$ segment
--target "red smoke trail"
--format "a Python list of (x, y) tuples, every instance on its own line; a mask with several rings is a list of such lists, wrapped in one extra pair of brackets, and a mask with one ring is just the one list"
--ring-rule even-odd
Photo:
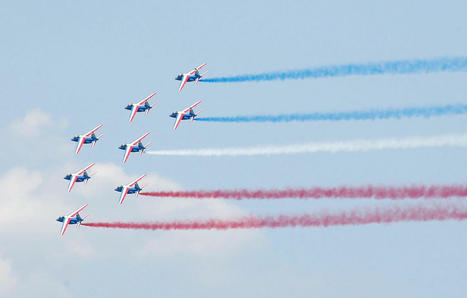
[(211, 190), (189, 191), (148, 192), (140, 193), (142, 195), (160, 197), (187, 198), (208, 199), (234, 199), (238, 200), (247, 199), (279, 199), (288, 198), (311, 199), (332, 198), (341, 199), (346, 198), (350, 199), (371, 198), (376, 199), (433, 198), (467, 197), (467, 185), (426, 186), (422, 185), (396, 187), (386, 186), (371, 186), (351, 187), (347, 186), (324, 188), (320, 187), (306, 188), (291, 188), (280, 190), (249, 190), (245, 189), (237, 190)]
[(406, 221), (423, 221), (463, 220), (467, 219), (467, 208), (453, 205), (441, 207), (431, 207), (429, 208), (420, 206), (403, 208), (397, 207), (381, 209), (370, 209), (345, 211), (333, 214), (324, 213), (310, 214), (295, 216), (282, 215), (262, 217), (251, 216), (230, 220), (224, 220), (208, 219), (208, 220), (144, 222), (139, 223), (131, 222), (109, 222), (83, 223), (82, 225), (93, 227), (131, 229), (162, 230), (207, 230), (214, 229), (221, 230), (245, 228), (243, 229), (255, 228), (306, 227), (320, 227), (350, 225), (361, 225), (375, 223), (388, 223)]

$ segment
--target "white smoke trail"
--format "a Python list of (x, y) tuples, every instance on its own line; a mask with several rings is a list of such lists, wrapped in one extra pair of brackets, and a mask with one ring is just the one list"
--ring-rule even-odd
[(197, 156), (201, 157), (216, 156), (244, 156), (267, 155), (292, 154), (325, 152), (329, 153), (346, 152), (363, 152), (373, 150), (400, 149), (411, 149), (427, 147), (467, 147), (467, 134), (459, 134), (455, 135), (444, 135), (428, 137), (411, 137), (399, 138), (369, 139), (365, 139), (349, 141), (331, 142), (316, 142), (303, 144), (283, 145), (284, 146), (276, 145), (236, 148), (215, 148), (197, 149), (175, 150), (164, 150), (148, 151), (147, 153), (152, 155), (167, 156)]

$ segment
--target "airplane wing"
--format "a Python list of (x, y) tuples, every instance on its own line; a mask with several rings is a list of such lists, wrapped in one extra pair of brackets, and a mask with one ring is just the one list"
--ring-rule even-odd
[(123, 162), (124, 163), (126, 162), (132, 150), (133, 146), (129, 145), (128, 144), (124, 155)]
[(124, 187), (124, 189), (122, 191), (120, 198), (120, 204), (122, 204), (129, 190), (129, 188), (128, 187)]
[(201, 103), (201, 100), (197, 101), (196, 103), (189, 107), (184, 110), (184, 113), (187, 113), (188, 112), (196, 106)]
[(176, 120), (174, 125), (173, 130), (176, 130), (180, 123), (183, 118), (184, 114), (185, 113), (179, 112), (178, 112)]
[(72, 175), (72, 179), (71, 177), (70, 182), (68, 188), (68, 192), (71, 192), (71, 190), (75, 183), (78, 177), (77, 175)]
[(153, 96), (157, 94), (157, 92), (155, 92), (153, 93), (144, 99), (137, 103), (137, 105), (142, 105), (147, 101), (153, 97)]
[(60, 234), (63, 236), (70, 222), (71, 218), (67, 217), (65, 217), (63, 222), (62, 225), (61, 229)]
[(143, 174), (143, 175), (136, 179), (136, 180), (129, 184), (129, 186), (133, 186), (134, 185), (139, 181), (147, 175), (145, 174)]
[(179, 91), (181, 91), (188, 80), (190, 76), (189, 74), (183, 74), (183, 79), (182, 77), (181, 83), (179, 89)]
[(92, 130), (85, 134), (85, 136), (89, 136), (93, 133), (95, 132), (103, 126), (102, 124), (98, 126)]
[(80, 175), (82, 174), (89, 169), (95, 165), (95, 163), (93, 163), (89, 165), (78, 172), (77, 171), (76, 175)]
[(75, 216), (85, 208), (89, 205), (87, 204), (84, 205), (78, 209), (69, 214), (64, 217), (66, 217), (70, 218)]
[(201, 65), (196, 68), (198, 70), (199, 70), (208, 64), (205, 63)]
[(78, 142), (75, 153), (78, 154), (80, 151), (85, 141), (85, 138), (80, 136)]
[(149, 132), (148, 132), (136, 140), (131, 143), (135, 146), (141, 141), (148, 135), (151, 133)]
[(133, 104), (130, 115), (129, 122), (133, 122), (131, 121), (133, 120), (135, 116), (137, 111), (138, 111), (139, 105), (140, 104)]

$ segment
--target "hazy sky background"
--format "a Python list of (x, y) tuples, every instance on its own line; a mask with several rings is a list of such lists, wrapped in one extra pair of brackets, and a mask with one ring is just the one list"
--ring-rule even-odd
[[(122, 207), (113, 188), (147, 172), (147, 189), (271, 188), (287, 186), (436, 183), (464, 183), (467, 178), (465, 148), (445, 148), (261, 157), (182, 158), (132, 155), (125, 165), (120, 164), (124, 152), (116, 148), (150, 130), (149, 140), (155, 149), (175, 149), (300, 143), (418, 135), (423, 136), (466, 132), (466, 116), (374, 121), (280, 123), (182, 123), (177, 131), (172, 131), (173, 119), (167, 115), (202, 99), (203, 116), (322, 112), (459, 103), (467, 104), (467, 73), (368, 76), (226, 84), (187, 84), (180, 94), (175, 76), (205, 62), (210, 76), (232, 75), (336, 64), (467, 55), (466, 1), (237, 1), (231, 2), (209, 1), (134, 1), (124, 4), (113, 1), (13, 1), (0, 4), (0, 98), (3, 109), (0, 133), (2, 145), (0, 186), (3, 190), (0, 212), (0, 296), (11, 297), (182, 297), (464, 297), (467, 290), (466, 222), (437, 222), (319, 228), (298, 228), (222, 231), (132, 231), (69, 227), (64, 237), (58, 237), (60, 224), (54, 219), (88, 202), (89, 221), (114, 220), (148, 220), (201, 218), (229, 218), (247, 214), (296, 214), (361, 206), (390, 205), (397, 203), (381, 201), (198, 201), (128, 197)], [(94, 149), (86, 145), (78, 156), (74, 155), (75, 143), (68, 140), (73, 136), (87, 131), (102, 123), (105, 136)], [(147, 117), (140, 113), (130, 125), (125, 106), (156, 91), (157, 105)], [(64, 176), (93, 162), (97, 174), (87, 185), (77, 184), (69, 195)], [(397, 202), (405, 206), (414, 202)]]

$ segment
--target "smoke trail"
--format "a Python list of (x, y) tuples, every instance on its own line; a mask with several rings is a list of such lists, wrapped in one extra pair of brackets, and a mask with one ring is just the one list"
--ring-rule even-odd
[(400, 109), (393, 109), (375, 110), (328, 113), (293, 114), (269, 115), (233, 116), (229, 117), (206, 117), (196, 118), (197, 121), (222, 122), (280, 122), (303, 121), (333, 121), (356, 120), (367, 120), (399, 118), (426, 117), (439, 116), (450, 114), (463, 114), (467, 113), (467, 105), (462, 104), (452, 105), (425, 107), (412, 107)]
[(381, 209), (376, 208), (370, 209), (356, 209), (333, 214), (324, 212), (320, 213), (294, 216), (283, 215), (262, 217), (251, 216), (230, 220), (218, 220), (214, 219), (202, 220), (169, 221), (149, 222), (107, 222), (83, 223), (82, 225), (91, 227), (133, 229), (160, 230), (196, 230), (215, 229), (219, 230), (236, 229), (296, 227), (320, 227), (354, 225), (362, 225), (376, 223), (409, 222), (410, 221), (426, 221), (463, 220), (467, 219), (467, 208), (454, 205), (428, 208), (423, 206), (407, 207), (397, 207)]
[(315, 78), (337, 77), (361, 75), (401, 74), (425, 73), (467, 71), (467, 57), (455, 57), (453, 58), (423, 59), (415, 60), (403, 60), (361, 64), (354, 64), (327, 66), (306, 69), (286, 71), (280, 71), (265, 73), (240, 75), (236, 76), (201, 79), (201, 81), (214, 83), (225, 82), (265, 81), (277, 80)]
[(148, 192), (140, 193), (140, 195), (158, 197), (185, 198), (208, 199), (233, 199), (237, 200), (248, 199), (283, 199), (287, 198), (310, 199), (324, 199), (322, 198), (349, 199), (400, 199), (439, 198), (462, 197), (467, 197), (467, 185), (455, 185), (441, 186), (433, 185), (431, 186), (420, 185), (416, 186), (403, 186), (399, 187), (383, 186), (367, 186), (353, 187), (345, 186), (324, 188), (320, 187), (306, 188), (291, 188), (280, 190), (275, 189), (269, 190), (249, 190), (245, 189), (237, 190), (210, 190), (188, 191), (170, 191)]
[(217, 148), (174, 150), (167, 150), (147, 151), (148, 154), (163, 156), (197, 156), (201, 157), (222, 156), (245, 156), (268, 155), (290, 154), (311, 153), (326, 152), (330, 153), (345, 152), (363, 152), (373, 150), (398, 149), (410, 149), (428, 147), (441, 147), (450, 146), (467, 147), (467, 134), (462, 134), (458, 135), (446, 135), (430, 137), (417, 137), (395, 138), (375, 139), (335, 142), (320, 142), (279, 146), (245, 147), (247, 148)]

